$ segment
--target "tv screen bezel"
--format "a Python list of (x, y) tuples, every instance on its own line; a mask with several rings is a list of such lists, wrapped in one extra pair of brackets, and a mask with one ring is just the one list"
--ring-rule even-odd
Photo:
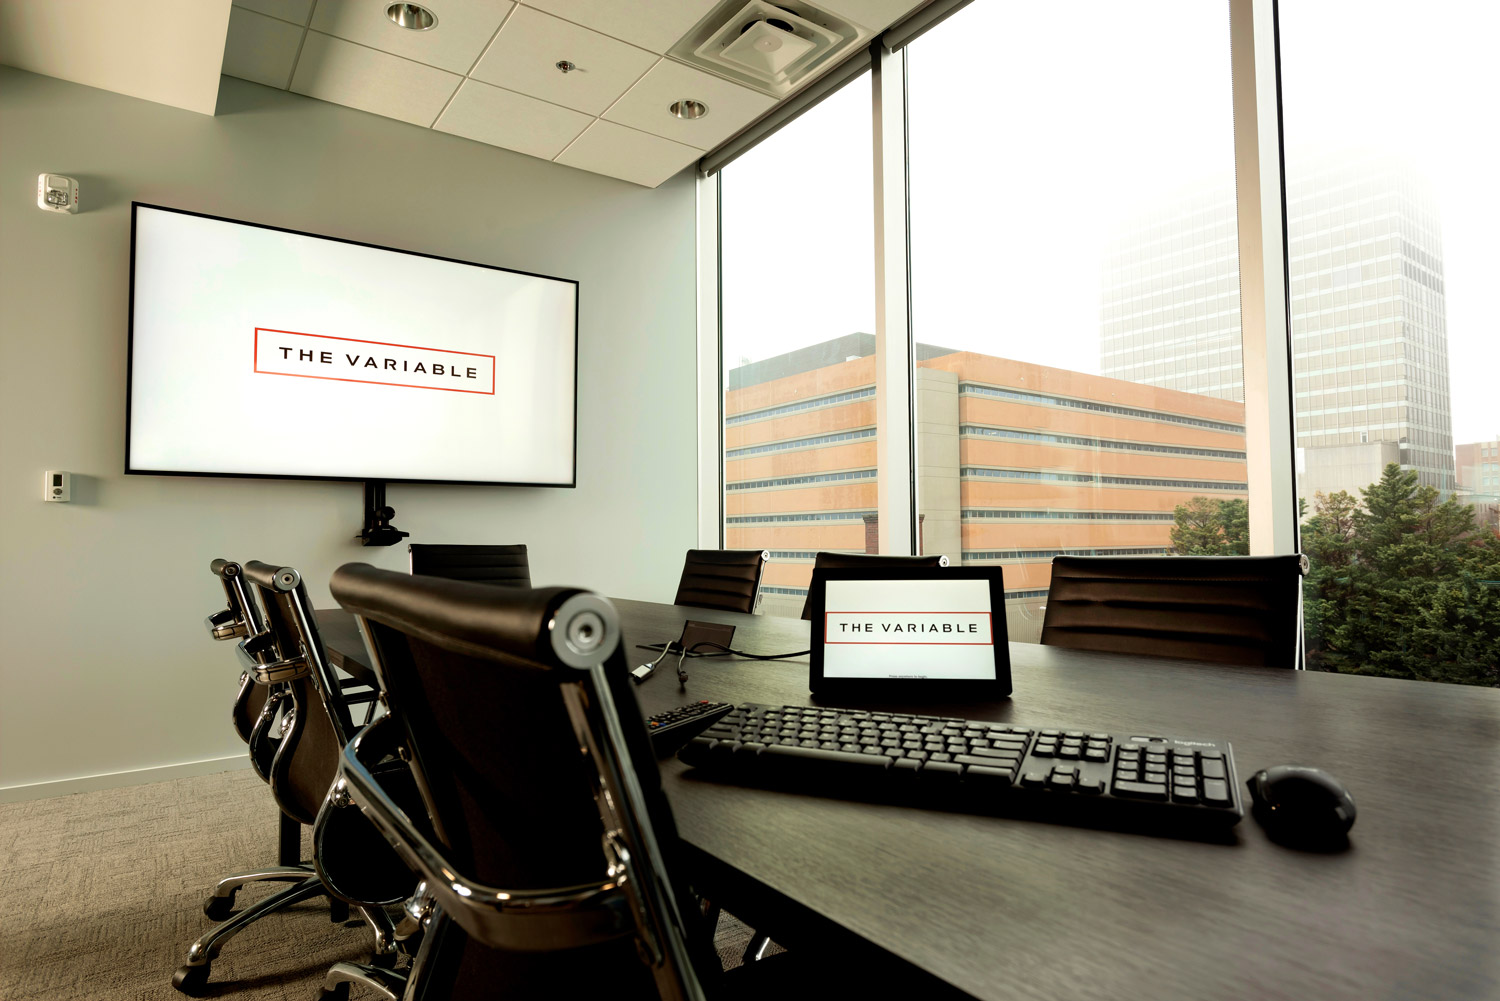
[[(573, 489), (577, 487), (578, 427), (578, 360), (579, 280), (566, 278), (320, 234), (167, 206), (132, 200), (131, 209), (127, 350), (127, 369), (125, 431), (125, 475), (174, 476), (313, 481), (409, 483), (454, 485), (537, 487)], [(134, 368), (134, 317), (138, 210), (142, 208), (150, 209), (355, 246), (570, 284), (573, 288), (574, 323), (573, 328), (572, 444), (571, 479), (567, 482), (474, 480), (384, 476), (377, 473), (345, 476), (151, 469), (132, 468), (131, 444)], [(246, 414), (253, 406), (253, 401), (245, 401)]]

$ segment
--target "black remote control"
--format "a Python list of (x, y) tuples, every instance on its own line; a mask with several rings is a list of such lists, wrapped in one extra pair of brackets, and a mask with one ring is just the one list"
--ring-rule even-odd
[(645, 721), (657, 757), (668, 757), (690, 740), (715, 723), (735, 707), (729, 703), (700, 700), (650, 717)]

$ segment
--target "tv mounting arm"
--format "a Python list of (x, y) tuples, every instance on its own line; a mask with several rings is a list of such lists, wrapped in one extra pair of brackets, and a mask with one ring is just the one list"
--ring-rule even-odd
[(364, 546), (389, 546), (397, 544), (401, 539), (408, 537), (410, 533), (398, 530), (390, 523), (395, 513), (392, 507), (387, 506), (385, 494), (386, 485), (385, 481), (366, 481), (364, 485), (364, 527), (358, 537)]

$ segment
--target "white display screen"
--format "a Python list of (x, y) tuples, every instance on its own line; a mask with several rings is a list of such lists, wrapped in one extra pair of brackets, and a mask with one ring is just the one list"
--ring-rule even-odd
[(996, 680), (994, 623), (988, 579), (864, 580), (830, 579), (825, 582), (822, 665), (825, 679)]
[(135, 206), (127, 472), (473, 482), (571, 486), (575, 479), (576, 283), (139, 205)]

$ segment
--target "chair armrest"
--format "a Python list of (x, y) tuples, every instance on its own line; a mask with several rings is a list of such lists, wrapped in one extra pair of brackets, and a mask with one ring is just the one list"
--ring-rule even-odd
[(377, 762), (394, 748), (396, 731), (386, 716), (365, 727), (344, 749), (338, 775), (330, 795), (337, 806), (339, 798), (354, 803), (385, 837), (405, 863), (426, 883), (426, 891), (439, 907), (471, 935), (486, 946), (519, 951), (550, 951), (609, 941), (636, 933), (636, 925), (625, 888), (630, 856), (623, 846), (606, 838), (606, 847), (615, 856), (605, 879), (597, 883), (547, 889), (509, 890), (484, 885), (459, 873), (380, 786), (366, 762)]
[(215, 640), (226, 640), (244, 637), (248, 635), (248, 629), (245, 623), (238, 618), (233, 609), (225, 608), (217, 611), (206, 617), (204, 621), (205, 628)]
[(242, 666), (258, 684), (272, 684), (291, 680), (311, 673), (311, 667), (306, 657), (296, 657), (282, 660), (262, 659), (275, 654), (274, 637), (271, 633), (261, 633), (244, 638), (237, 646), (236, 652)]

